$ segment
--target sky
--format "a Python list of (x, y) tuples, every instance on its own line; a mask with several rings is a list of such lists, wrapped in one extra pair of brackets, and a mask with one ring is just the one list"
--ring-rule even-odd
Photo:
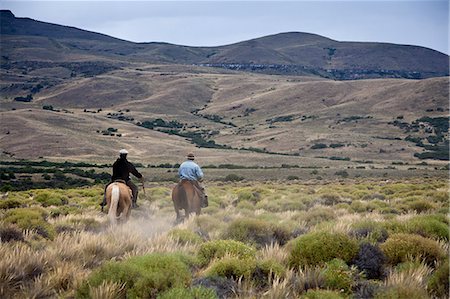
[(9, 9), (18, 17), (27, 17), (42, 21), (75, 27), (105, 34), (126, 40), (137, 42), (163, 42), (191, 46), (215, 46), (229, 44), (277, 33), (297, 31), (318, 34), (338, 41), (360, 41), (383, 42), (424, 46), (449, 54), (449, 0), (421, 0), (417, 1), (401, 0), (395, 1), (343, 0), (251, 1), (79, 1), (0, 1), (0, 9)]

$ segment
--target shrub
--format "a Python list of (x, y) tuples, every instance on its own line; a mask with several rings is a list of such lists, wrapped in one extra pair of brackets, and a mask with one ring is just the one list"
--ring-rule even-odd
[(348, 296), (343, 295), (336, 291), (326, 290), (317, 290), (309, 289), (305, 294), (300, 297), (300, 299), (344, 299)]
[(24, 237), (22, 231), (14, 225), (0, 223), (0, 242), (22, 241), (24, 241)]
[(382, 279), (384, 276), (384, 267), (383, 265), (386, 260), (386, 258), (384, 254), (378, 246), (373, 245), (369, 243), (362, 243), (359, 247), (359, 251), (357, 257), (353, 261), (353, 262), (359, 270), (365, 273), (366, 278), (371, 279)]
[(316, 207), (314, 208), (309, 210), (306, 214), (303, 220), (305, 221), (307, 225), (311, 227), (318, 224), (322, 222), (333, 220), (337, 217), (336, 216), (331, 208), (328, 207), (324, 208), (320, 207)]
[(45, 238), (53, 239), (55, 235), (54, 227), (45, 221), (46, 213), (44, 210), (37, 208), (16, 208), (8, 211), (5, 216), (4, 221), (7, 223), (15, 224), (22, 229), (35, 230), (39, 234)]
[(383, 224), (379, 222), (369, 221), (364, 221), (353, 224), (353, 228), (350, 232), (350, 235), (354, 236), (355, 238), (368, 240), (370, 242), (384, 242), (388, 238), (388, 234), (387, 230), (383, 226)]
[(192, 278), (187, 265), (183, 261), (182, 255), (178, 254), (152, 253), (152, 254), (141, 256), (136, 256), (121, 262), (108, 262), (92, 273), (77, 291), (76, 298), (89, 298), (89, 292), (90, 288), (99, 286), (104, 281), (108, 281), (123, 284), (125, 284), (125, 292), (127, 298), (149, 298), (154, 297), (158, 293), (167, 290), (172, 287), (179, 287), (188, 286)]
[(68, 202), (67, 198), (58, 194), (54, 192), (48, 191), (43, 191), (39, 193), (33, 198), (38, 202), (42, 204), (41, 205), (45, 207), (52, 206), (57, 206), (65, 204)]
[(199, 286), (200, 287), (185, 288), (179, 287), (170, 289), (159, 295), (158, 295), (157, 299), (171, 299), (175, 298), (192, 299), (219, 299), (215, 291), (211, 289)]
[(401, 298), (416, 299), (425, 299), (430, 298), (428, 295), (426, 290), (422, 288), (414, 287), (407, 285), (395, 285), (384, 288), (380, 288), (376, 293), (374, 299), (397, 299)]
[(241, 242), (233, 240), (217, 240), (215, 241), (211, 241), (201, 244), (198, 253), (199, 261), (204, 265), (208, 263), (215, 258), (219, 258), (223, 257), (228, 254), (229, 255), (237, 257), (241, 259), (252, 259), (255, 257), (256, 251), (254, 248), (247, 245)]
[(213, 261), (206, 271), (206, 276), (217, 276), (229, 278), (236, 280), (240, 278), (240, 277), (249, 278), (255, 269), (256, 263), (254, 259), (242, 259), (237, 257), (231, 256), (226, 256), (218, 260)]
[(284, 277), (286, 271), (283, 265), (276, 261), (272, 259), (266, 259), (261, 261), (257, 261), (256, 266), (252, 274), (252, 280), (259, 286), (266, 287), (272, 278), (273, 279), (276, 277)]
[(290, 245), (292, 248), (289, 258), (289, 264), (294, 267), (309, 265), (317, 265), (331, 260), (334, 258), (339, 258), (349, 263), (358, 253), (358, 246), (356, 241), (341, 233), (333, 233), (322, 231), (320, 232), (314, 232), (299, 237), (291, 241)]
[(351, 293), (351, 290), (354, 283), (353, 277), (356, 271), (350, 269), (348, 265), (342, 260), (338, 259), (334, 259), (326, 263), (326, 267), (324, 271), (325, 286), (330, 289), (337, 290), (346, 293)]
[(223, 277), (217, 276), (213, 276), (211, 277), (204, 277), (196, 279), (192, 282), (192, 286), (201, 286), (206, 288), (213, 289), (219, 298), (232, 298), (236, 293), (238, 286), (234, 280)]
[(449, 259), (445, 259), (441, 264), (434, 272), (431, 276), (428, 282), (428, 289), (430, 293), (439, 298), (449, 298)]
[(236, 174), (229, 174), (222, 180), (226, 182), (231, 182), (240, 181), (244, 180), (244, 177), (242, 177)]
[(395, 234), (387, 239), (387, 241), (380, 246), (381, 249), (386, 256), (389, 263), (393, 265), (406, 261), (410, 258), (420, 258), (425, 260), (429, 265), (439, 260), (444, 256), (444, 252), (436, 241), (416, 235), (410, 234)]
[(187, 243), (195, 244), (200, 243), (203, 241), (201, 237), (197, 234), (187, 229), (172, 229), (169, 233), (168, 235), (179, 242), (181, 244), (189, 244)]
[(231, 239), (246, 243), (248, 243), (257, 247), (262, 247), (265, 245), (276, 242), (282, 245), (284, 245), (289, 238), (289, 232), (281, 227), (267, 222), (263, 220), (255, 219), (247, 219), (241, 218), (232, 222), (228, 227), (223, 236), (224, 239)]
[(0, 203), (0, 209), (9, 209), (18, 208), (23, 206), (23, 203), (17, 199), (7, 199), (5, 200), (1, 200)]
[(423, 216), (419, 216), (412, 218), (405, 223), (405, 229), (404, 227), (405, 232), (418, 234), (424, 237), (428, 237), (436, 239), (440, 239), (449, 240), (449, 229), (448, 224), (439, 220), (439, 217), (436, 215), (425, 215)]
[(408, 205), (410, 209), (415, 211), (418, 213), (420, 213), (428, 211), (434, 208), (434, 205), (430, 202), (424, 199), (418, 199), (408, 203)]

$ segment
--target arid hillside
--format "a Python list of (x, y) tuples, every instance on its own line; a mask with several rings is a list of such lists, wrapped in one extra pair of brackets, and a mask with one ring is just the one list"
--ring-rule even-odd
[[(205, 163), (220, 164), (263, 165), (298, 164), (321, 165), (366, 163), (372, 161), (389, 164), (398, 162), (417, 163), (424, 159), (448, 160), (448, 77), (433, 77), (449, 74), (441, 71), (449, 56), (425, 48), (382, 44), (336, 42), (316, 35), (303, 33), (286, 33), (216, 48), (193, 48), (159, 43), (137, 44), (78, 29), (16, 17), (11, 12), (2, 11), (0, 90), (0, 149), (3, 158), (109, 161), (119, 148), (128, 148), (136, 159), (150, 163), (166, 162), (175, 163), (189, 151), (195, 150)], [(348, 70), (350, 60), (353, 66), (350, 77), (341, 72), (341, 77), (333, 75), (336, 69)], [(288, 64), (302, 69), (286, 67), (280, 72), (273, 67)], [(409, 75), (385, 72), (387, 70), (405, 70)], [(376, 59), (357, 60), (370, 54)], [(373, 78), (364, 80), (336, 80), (334, 79)], [(327, 49), (328, 57), (323, 61), (323, 49)], [(390, 78), (410, 76), (424, 79)], [(370, 65), (369, 61), (379, 61), (379, 65)]]

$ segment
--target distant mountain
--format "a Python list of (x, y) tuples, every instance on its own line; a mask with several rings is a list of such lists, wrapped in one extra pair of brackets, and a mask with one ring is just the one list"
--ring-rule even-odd
[(449, 56), (434, 50), (418, 46), (400, 45), (384, 43), (360, 42), (341, 42), (314, 34), (295, 32), (282, 33), (218, 47), (192, 47), (162, 43), (133, 43), (104, 35), (75, 28), (42, 22), (26, 18), (16, 18), (10, 10), (0, 10), (2, 63), (10, 61), (68, 61), (113, 59), (117, 62), (139, 62), (189, 64), (243, 71), (288, 75), (312, 75), (341, 80), (375, 78), (402, 78), (419, 79), (449, 75)]

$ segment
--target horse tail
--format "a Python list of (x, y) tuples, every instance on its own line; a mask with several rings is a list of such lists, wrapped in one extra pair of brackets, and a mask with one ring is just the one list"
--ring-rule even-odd
[(120, 190), (119, 186), (115, 185), (113, 185), (111, 195), (111, 200), (110, 207), (108, 213), (108, 217), (110, 221), (111, 224), (115, 225), (117, 222), (117, 212), (120, 195)]

